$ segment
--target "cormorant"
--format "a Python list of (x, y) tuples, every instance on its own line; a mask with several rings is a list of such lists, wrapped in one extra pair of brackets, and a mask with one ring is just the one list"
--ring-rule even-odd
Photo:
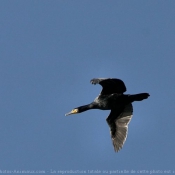
[(132, 102), (137, 101), (141, 101), (148, 98), (150, 94), (146, 93), (143, 93), (131, 95), (122, 94), (126, 91), (126, 87), (123, 81), (119, 79), (113, 78), (95, 78), (90, 81), (93, 85), (98, 84), (102, 85), (102, 90), (98, 97), (96, 97), (94, 101), (91, 103), (87, 105), (82, 106), (75, 108), (70, 112), (64, 115), (66, 116), (71, 114), (75, 114), (83, 112), (90, 109), (92, 109), (111, 110), (110, 114), (109, 115), (106, 120), (110, 128), (110, 132), (114, 149), (117, 153), (122, 147), (126, 140), (128, 129), (128, 125), (132, 117), (133, 111)]

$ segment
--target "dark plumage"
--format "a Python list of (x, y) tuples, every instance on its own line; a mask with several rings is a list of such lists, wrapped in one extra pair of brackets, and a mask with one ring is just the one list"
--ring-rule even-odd
[(110, 128), (110, 132), (114, 148), (114, 150), (118, 152), (121, 148), (122, 148), (127, 136), (128, 129), (128, 125), (132, 117), (133, 111), (132, 102), (137, 101), (141, 101), (148, 98), (150, 94), (146, 93), (142, 93), (133, 95), (129, 95), (123, 94), (126, 90), (125, 84), (122, 80), (113, 78), (95, 78), (90, 81), (93, 84), (99, 84), (102, 86), (102, 90), (98, 97), (91, 103), (87, 105), (82, 106), (75, 108), (70, 112), (66, 114), (66, 116), (72, 114), (80, 113), (90, 109), (92, 109), (111, 110), (110, 114), (109, 115), (106, 120)]

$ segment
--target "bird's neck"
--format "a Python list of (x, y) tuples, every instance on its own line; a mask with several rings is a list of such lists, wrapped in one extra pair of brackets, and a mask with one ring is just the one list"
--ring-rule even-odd
[(98, 109), (97, 105), (93, 102), (92, 103), (79, 107), (81, 112), (82, 112), (92, 109)]

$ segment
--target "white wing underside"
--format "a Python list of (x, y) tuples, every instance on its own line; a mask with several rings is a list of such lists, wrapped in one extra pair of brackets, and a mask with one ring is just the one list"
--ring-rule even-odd
[(115, 136), (113, 136), (111, 135), (114, 148), (114, 149), (117, 153), (123, 146), (126, 140), (128, 131), (128, 125), (132, 117), (133, 111), (133, 109), (132, 104), (128, 104), (125, 108), (124, 110), (119, 116), (115, 122), (116, 126), (116, 129)]

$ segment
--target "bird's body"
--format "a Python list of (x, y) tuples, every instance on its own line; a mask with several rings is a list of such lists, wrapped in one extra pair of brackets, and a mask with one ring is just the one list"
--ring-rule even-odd
[(93, 84), (100, 84), (103, 88), (101, 92), (98, 97), (95, 98), (93, 102), (87, 105), (81, 106), (74, 109), (69, 113), (65, 114), (67, 115), (79, 113), (83, 112), (87, 110), (94, 109), (107, 110), (111, 110), (110, 114), (109, 115), (106, 120), (110, 128), (111, 137), (113, 142), (114, 150), (118, 152), (122, 147), (127, 137), (128, 125), (132, 117), (133, 109), (132, 105), (131, 103), (135, 101), (140, 101), (144, 99), (148, 98), (149, 94), (148, 93), (144, 93), (132, 95), (129, 95), (123, 94), (126, 90), (125, 84), (124, 84), (122, 80), (118, 79), (111, 78), (104, 79), (106, 78), (100, 78), (98, 79), (92, 79), (91, 82)]
[(95, 98), (93, 103), (95, 107), (96, 105), (97, 109), (106, 110), (110, 110), (111, 108), (110, 107), (109, 100), (110, 102), (110, 97), (105, 95), (99, 95), (99, 96)]

